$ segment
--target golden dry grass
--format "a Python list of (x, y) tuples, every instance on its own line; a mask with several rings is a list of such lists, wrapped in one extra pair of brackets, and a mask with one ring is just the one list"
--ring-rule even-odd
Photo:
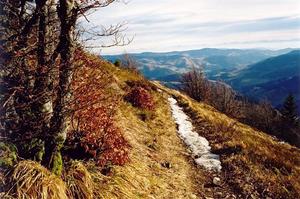
[(13, 185), (11, 190), (9, 194), (14, 195), (18, 198), (27, 199), (67, 199), (65, 183), (58, 177), (42, 166), (40, 164), (33, 161), (20, 161), (15, 167), (10, 179)]
[(86, 167), (80, 162), (79, 161), (75, 161), (73, 162), (72, 162), (70, 167), (67, 168), (67, 171), (65, 179), (68, 189), (67, 193), (69, 198), (84, 199), (92, 199), (93, 197), (94, 182), (93, 181), (91, 175), (88, 171)]
[[(195, 169), (187, 157), (187, 151), (176, 134), (176, 127), (171, 117), (169, 108), (165, 101), (159, 102), (163, 98), (159, 97), (157, 107), (159, 107), (156, 112), (154, 120), (143, 122), (138, 116), (139, 110), (132, 107), (128, 104), (123, 103), (118, 115), (119, 126), (121, 127), (126, 138), (132, 146), (130, 156), (131, 161), (123, 167), (116, 167), (113, 176), (108, 184), (103, 198), (196, 198), (195, 185), (195, 178), (193, 178), (193, 173)], [(166, 169), (163, 165), (166, 162), (170, 163), (171, 167)]]
[[(101, 189), (99, 198), (126, 198), (130, 199), (141, 198), (198, 198), (203, 189), (199, 184), (205, 178), (194, 165), (188, 154), (185, 146), (177, 135), (176, 125), (172, 118), (170, 108), (167, 101), (168, 95), (155, 91), (151, 91), (156, 103), (156, 111), (145, 113), (151, 116), (144, 121), (141, 116), (145, 111), (132, 107), (129, 103), (121, 102), (116, 118), (118, 125), (122, 130), (125, 137), (131, 145), (130, 162), (122, 167), (114, 166), (112, 176), (104, 176), (99, 174), (95, 167), (88, 167), (91, 174), (102, 184), (97, 188)], [(128, 70), (122, 70), (112, 66), (108, 68), (114, 75), (118, 85), (116, 86), (120, 92), (125, 92), (127, 88), (126, 81), (141, 80), (144, 78)]]
[(219, 151), (221, 155), (221, 159), (223, 167), (223, 173), (227, 179), (227, 183), (230, 185), (234, 192), (241, 195), (241, 197), (252, 197), (265, 198), (269, 197), (274, 198), (300, 198), (300, 150), (286, 143), (282, 143), (278, 140), (262, 132), (258, 131), (231, 118), (219, 112), (212, 107), (206, 104), (197, 102), (182, 94), (176, 91), (163, 87), (155, 83), (167, 92), (176, 97), (180, 104), (190, 116), (199, 133), (209, 140), (214, 151)]

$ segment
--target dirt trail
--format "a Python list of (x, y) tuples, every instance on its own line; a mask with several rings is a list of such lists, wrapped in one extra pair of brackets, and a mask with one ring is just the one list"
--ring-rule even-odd
[(168, 100), (172, 110), (172, 115), (178, 126), (178, 133), (180, 138), (181, 138), (191, 151), (192, 156), (196, 164), (197, 164), (203, 167), (207, 170), (220, 172), (222, 167), (221, 164), (220, 160), (219, 155), (214, 154), (211, 152), (211, 148), (207, 139), (199, 135), (194, 129), (195, 129), (192, 124), (190, 120), (191, 120), (184, 112), (182, 108), (178, 105), (177, 100), (171, 97)]
[(171, 114), (171, 110), (167, 100), (168, 95), (164, 93), (155, 93), (156, 109), (154, 115), (146, 119), (142, 117), (144, 112), (127, 104), (122, 105), (117, 117), (118, 124), (122, 129), (126, 138), (130, 143), (131, 147), (130, 157), (131, 161), (124, 166), (117, 169), (115, 175), (120, 177), (116, 180), (122, 182), (117, 185), (113, 184), (106, 189), (112, 189), (116, 194), (116, 198), (143, 198), (167, 199), (175, 198), (190, 199), (203, 198), (203, 185), (197, 182), (203, 182), (203, 173), (198, 171), (184, 144), (178, 136), (176, 126)]
[(168, 92), (162, 91), (153, 91), (152, 93), (155, 99), (156, 110), (150, 113), (140, 109), (132, 107), (129, 103), (122, 102), (116, 117), (119, 127), (122, 128), (124, 135), (131, 145), (130, 156), (131, 161), (126, 165), (114, 169), (114, 173), (111, 179), (111, 183), (107, 184), (104, 189), (107, 198), (127, 198), (133, 199), (137, 198), (148, 199), (178, 199), (215, 198), (225, 198), (228, 194), (223, 189), (222, 181), (213, 183), (214, 177), (219, 177), (218, 172), (207, 170), (195, 163), (191, 152), (179, 136), (178, 133), (177, 125), (172, 115), (172, 110), (168, 100), (170, 96)]
[[(199, 124), (197, 119), (197, 121), (192, 120), (193, 116), (189, 113), (185, 112), (186, 108), (177, 103), (176, 100), (172, 102), (170, 102), (170, 98), (176, 97), (176, 91), (169, 92), (171, 91), (154, 82), (160, 89), (162, 93), (164, 93), (166, 100), (167, 98), (169, 103), (171, 114), (172, 112), (172, 106), (178, 106), (173, 108), (177, 112), (179, 111), (182, 118), (178, 120), (179, 119), (172, 120), (176, 122), (174, 123), (182, 122), (182, 119), (190, 122), (191, 123), (186, 125), (188, 126), (192, 125), (192, 129), (191, 127), (186, 128), (186, 126), (180, 127), (177, 123), (177, 131), (186, 131), (193, 131), (201, 138), (205, 139), (200, 145), (204, 144), (204, 149), (200, 147), (200, 150), (195, 149), (193, 154), (193, 149), (189, 149), (190, 142), (182, 141), (185, 148), (189, 153), (188, 154), (189, 162), (195, 171), (196, 176), (199, 176), (196, 180), (197, 187), (196, 188), (199, 194), (199, 198), (205, 198), (209, 199), (216, 198), (214, 199), (223, 198), (237, 198), (231, 189), (231, 187), (227, 184), (226, 169), (220, 170), (219, 169), (221, 165), (219, 165), (218, 157), (210, 153), (210, 148), (208, 142), (205, 138), (200, 136), (207, 135), (207, 133), (202, 133), (202, 131), (210, 132), (212, 129), (210, 124), (203, 120)], [(195, 160), (201, 156), (198, 156), (204, 153), (205, 154), (209, 153), (211, 156), (207, 159), (208, 161), (212, 160), (213, 164), (209, 162), (208, 166), (197, 164)], [(182, 135), (179, 135), (185, 132), (182, 132), (177, 136), (182, 139)], [(212, 169), (211, 165), (214, 165), (216, 169)], [(182, 116), (183, 113), (186, 116)], [(197, 145), (199, 144), (196, 140)], [(218, 164), (214, 163), (218, 162)], [(190, 134), (191, 132), (187, 133)]]
[[(170, 104), (172, 111), (172, 115), (178, 126), (178, 130), (179, 136), (184, 142), (191, 151), (191, 155), (198, 166), (199, 164), (201, 168), (198, 168), (198, 171), (202, 173), (204, 172), (206, 181), (201, 181), (204, 188), (202, 195), (205, 198), (237, 198), (231, 192), (230, 188), (226, 183), (224, 172), (221, 171), (222, 166), (218, 155), (211, 153), (211, 148), (208, 141), (197, 133), (189, 117), (178, 104), (174, 98), (170, 97), (168, 100)], [(199, 124), (197, 124), (197, 129), (199, 129)], [(204, 124), (202, 129), (206, 127)]]

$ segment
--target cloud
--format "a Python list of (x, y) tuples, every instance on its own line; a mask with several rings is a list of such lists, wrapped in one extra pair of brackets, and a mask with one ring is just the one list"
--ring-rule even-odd
[(249, 21), (240, 22), (235, 24), (232, 24), (227, 27), (227, 31), (232, 32), (232, 31), (237, 32), (253, 32), (270, 30), (277, 31), (285, 30), (290, 29), (296, 29), (296, 30), (300, 28), (300, 16), (295, 16), (297, 17), (279, 17), (262, 19)]
[[(129, 52), (150, 51), (164, 51), (206, 47), (231, 47), (235, 46), (252, 47), (264, 45), (265, 48), (290, 47), (293, 45), (299, 45), (300, 31), (300, 2), (297, 0), (224, 0), (189, 0), (184, 1), (180, 0), (131, 0), (128, 4), (116, 3), (107, 8), (101, 9), (89, 16), (90, 25), (109, 25), (124, 21), (128, 23), (128, 28), (125, 33), (130, 36), (135, 34), (135, 40), (130, 45), (123, 48), (117, 47), (102, 50), (102, 53), (109, 54), (121, 53), (125, 50)], [(294, 43), (286, 40), (294, 40)], [(263, 41), (272, 41), (270, 42), (261, 42)]]

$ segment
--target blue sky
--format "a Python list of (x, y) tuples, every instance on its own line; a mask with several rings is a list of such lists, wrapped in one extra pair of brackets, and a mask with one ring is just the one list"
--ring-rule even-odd
[[(129, 0), (127, 3), (113, 3), (108, 7), (100, 9), (89, 16), (89, 21), (88, 26), (105, 26), (122, 22), (126, 22), (127, 29), (123, 32), (129, 37), (134, 36), (134, 40), (130, 45), (123, 47), (116, 47), (101, 49), (93, 49), (102, 54), (117, 54), (127, 52), (138, 52), (153, 51), (158, 52), (178, 50), (196, 49), (208, 47), (227, 48), (265, 48), (276, 49), (290, 47), (300, 47), (300, 0), (184, 0)], [(108, 38), (100, 40), (94, 41), (93, 44), (107, 42)]]

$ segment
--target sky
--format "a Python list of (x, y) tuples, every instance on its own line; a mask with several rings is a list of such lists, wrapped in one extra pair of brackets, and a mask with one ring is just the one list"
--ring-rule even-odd
[[(126, 23), (126, 29), (122, 32), (129, 38), (135, 37), (129, 45), (122, 47), (98, 48), (92, 50), (102, 54), (115, 54), (145, 52), (163, 52), (207, 48), (259, 48), (278, 49), (291, 47), (296, 48), (300, 47), (300, 0), (183, 0), (125, 0), (128, 2), (116, 2), (105, 8), (101, 8), (88, 16), (89, 22), (82, 20), (85, 27), (107, 27), (113, 24)], [(96, 45), (109, 44), (109, 38), (101, 38), (87, 45)]]

